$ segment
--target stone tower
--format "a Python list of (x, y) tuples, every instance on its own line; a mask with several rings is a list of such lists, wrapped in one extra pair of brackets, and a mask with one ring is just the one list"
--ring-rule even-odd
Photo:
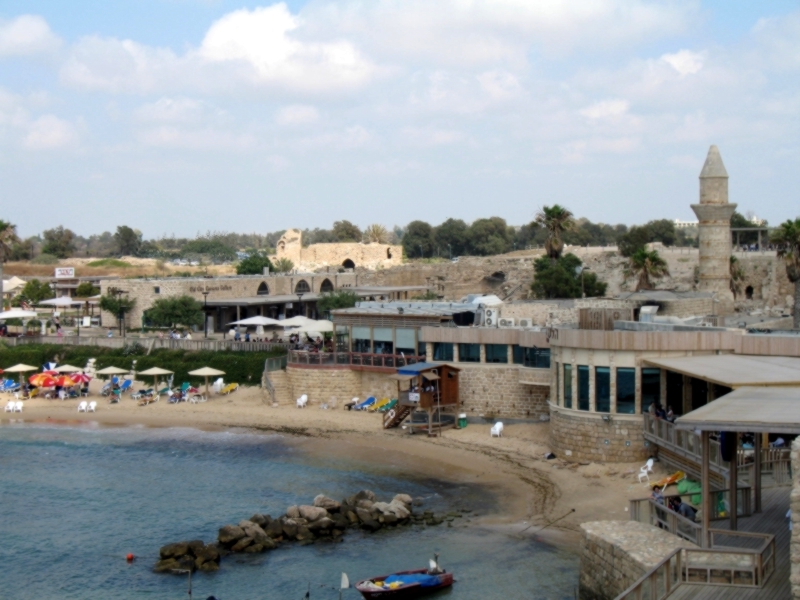
[(715, 314), (729, 314), (733, 312), (734, 304), (733, 294), (730, 289), (730, 267), (731, 243), (730, 220), (737, 205), (728, 203), (728, 175), (717, 147), (713, 144), (709, 150), (705, 163), (699, 177), (700, 183), (700, 202), (691, 206), (699, 221), (699, 290), (715, 294), (716, 303)]

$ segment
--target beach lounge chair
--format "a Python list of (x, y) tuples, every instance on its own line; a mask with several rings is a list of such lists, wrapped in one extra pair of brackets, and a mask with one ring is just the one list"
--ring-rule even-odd
[(350, 402), (344, 404), (343, 408), (347, 409), (348, 410), (353, 410), (354, 407), (358, 404), (360, 399), (358, 397), (354, 397)]
[(647, 479), (648, 483), (650, 482), (649, 473), (654, 473), (653, 467), (654, 463), (654, 458), (649, 458), (644, 466), (640, 468), (638, 475), (638, 480), (640, 484), (643, 478)]
[(190, 382), (183, 382), (181, 386), (181, 392), (185, 394), (189, 389), (191, 386)]
[(152, 388), (148, 388), (146, 389), (142, 389), (131, 394), (131, 398), (135, 400), (139, 400), (145, 396), (150, 395), (154, 392)]
[(306, 408), (308, 403), (308, 396), (304, 394), (299, 397), (296, 401), (297, 408)]
[(202, 403), (207, 401), (207, 398), (203, 395), (199, 393), (192, 393), (189, 398), (189, 402), (193, 404)]
[(383, 413), (387, 412), (392, 409), (397, 405), (398, 401), (397, 399), (391, 399), (388, 403), (379, 408), (378, 410)]
[(15, 404), (15, 408), (14, 412), (19, 412), (19, 413), (23, 412), (23, 402), (21, 401), (17, 401)]
[(491, 429), (490, 433), (490, 437), (501, 437), (504, 427), (502, 422), (498, 422), (494, 424), (494, 425)]
[(220, 390), (220, 394), (225, 395), (232, 393), (238, 389), (240, 384), (236, 383), (230, 383)]
[(376, 402), (376, 397), (371, 396), (362, 402), (357, 404), (352, 408), (355, 410), (364, 410)]
[(86, 412), (96, 412), (97, 405), (97, 401), (93, 401), (89, 402), (88, 407)]
[(88, 402), (86, 401), (81, 401), (78, 406), (77, 409), (78, 412), (86, 412), (88, 407)]
[(367, 408), (368, 411), (372, 412), (376, 412), (384, 406), (388, 405), (390, 401), (390, 398), (382, 398)]
[(215, 393), (219, 394), (225, 385), (223, 379), (224, 378), (219, 378), (212, 383), (212, 388)]
[(122, 384), (119, 389), (120, 395), (125, 392), (131, 389), (133, 382), (132, 380), (124, 380)]
[(5, 412), (14, 412), (15, 406), (15, 401), (11, 400), (12, 401), (9, 401), (5, 407)]

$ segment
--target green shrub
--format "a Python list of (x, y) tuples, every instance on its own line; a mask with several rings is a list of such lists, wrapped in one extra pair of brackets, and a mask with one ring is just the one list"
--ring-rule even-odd
[(102, 267), (125, 268), (133, 266), (128, 262), (117, 259), (111, 258), (106, 258), (87, 263), (87, 267)]
[(59, 263), (59, 258), (51, 254), (43, 253), (31, 260), (31, 264), (51, 265)]

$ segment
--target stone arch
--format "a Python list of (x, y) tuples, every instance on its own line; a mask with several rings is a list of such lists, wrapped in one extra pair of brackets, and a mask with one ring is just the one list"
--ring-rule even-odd
[(259, 286), (257, 290), (257, 294), (258, 296), (267, 295), (270, 293), (269, 288), (266, 282), (262, 282)]
[(277, 245), (277, 250), (281, 252), (285, 250), (285, 241), (281, 240), (280, 240)]
[(754, 290), (753, 286), (749, 285), (745, 288), (745, 295), (746, 299), (751, 300), (753, 299)]
[(346, 269), (355, 269), (355, 264), (352, 260), (348, 258), (343, 261), (342, 266)]
[(295, 293), (307, 293), (311, 291), (311, 289), (308, 283), (304, 280), (301, 280), (296, 284), (295, 289)]
[(388, 248), (387, 249), (387, 259), (392, 259), (392, 252), (390, 247)]
[(334, 286), (332, 282), (328, 279), (326, 278), (322, 283), (320, 287), (320, 292), (322, 293), (326, 293), (333, 292), (334, 290)]

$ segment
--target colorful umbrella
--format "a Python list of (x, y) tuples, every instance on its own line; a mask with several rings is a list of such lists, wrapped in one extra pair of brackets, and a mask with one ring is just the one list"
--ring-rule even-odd
[(72, 378), (68, 376), (63, 375), (55, 378), (55, 385), (61, 387), (70, 387), (75, 385), (76, 381)]
[(52, 377), (56, 377), (60, 375), (60, 373), (56, 370), (51, 370), (53, 369), (49, 370), (46, 370), (42, 372), (43, 375), (47, 375)]
[(88, 384), (92, 378), (85, 374), (81, 373), (70, 375), (70, 377), (75, 383)]
[(56, 383), (55, 379), (51, 376), (43, 373), (40, 373), (33, 375), (29, 378), (29, 382), (33, 385), (37, 387), (55, 387)]

